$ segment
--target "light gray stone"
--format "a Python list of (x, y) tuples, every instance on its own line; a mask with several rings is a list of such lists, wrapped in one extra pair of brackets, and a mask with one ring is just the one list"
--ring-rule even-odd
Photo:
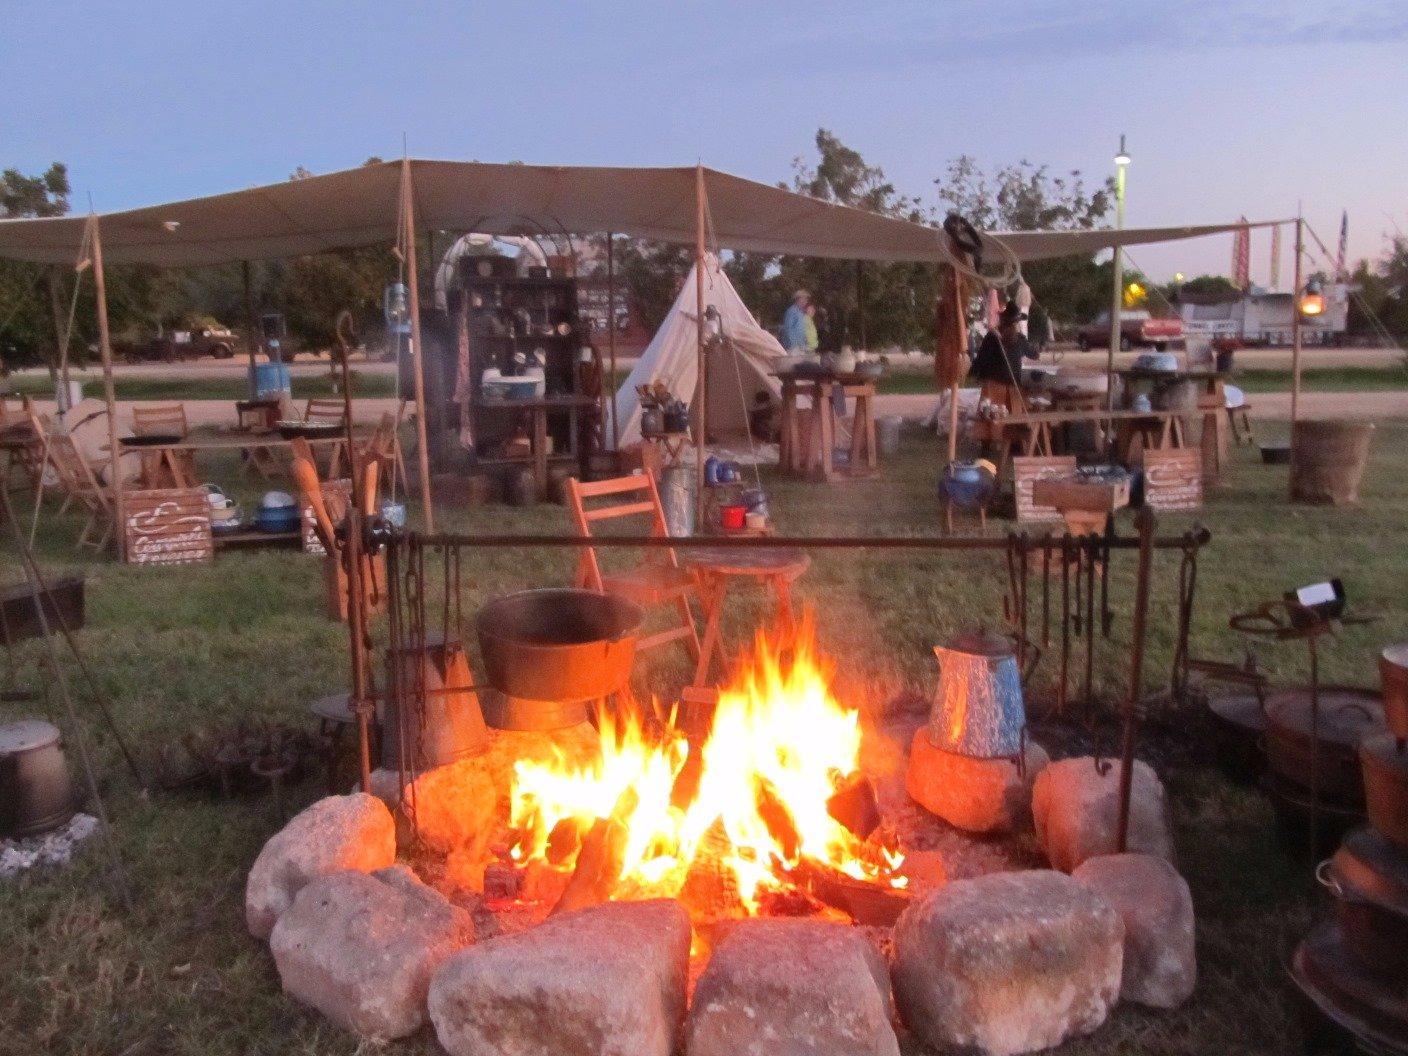
[(889, 980), (883, 960), (865, 936), (849, 925), (811, 921), (749, 919), (732, 928), (715, 951), (695, 988), (687, 1029), (689, 1056), (898, 1056), (898, 1045), (890, 1020)]
[(914, 733), (906, 776), (906, 789), (913, 799), (932, 813), (958, 828), (975, 833), (1008, 833), (1026, 824), (1030, 816), (1031, 790), (1036, 777), (1050, 761), (1041, 745), (1029, 741), (1024, 754), (1025, 768), (1020, 770), (1014, 758), (977, 759), (942, 750), (931, 743), (926, 726)]
[(316, 877), (343, 870), (369, 872), (391, 865), (395, 857), (395, 827), (391, 814), (379, 799), (359, 792), (344, 796), (332, 796), (319, 800), (294, 817), (265, 844), (248, 874), (245, 899), (247, 927), (256, 938), (267, 939), (278, 919), (305, 884)]
[[(1090, 756), (1057, 761), (1044, 769), (1035, 782), (1032, 805), (1036, 834), (1053, 868), (1069, 873), (1088, 858), (1117, 852), (1120, 764), (1118, 760), (1103, 760), (1103, 774)], [(1165, 792), (1155, 772), (1146, 762), (1135, 760), (1132, 773), (1127, 851), (1150, 854), (1172, 861), (1174, 857)]]
[(308, 882), (275, 925), (269, 943), (285, 993), (321, 1012), (336, 1025), (368, 1039), (393, 1039), (411, 1034), (426, 1022), (426, 994), (433, 974), (450, 955), (474, 942), (474, 925), (471, 916), (422, 883), (405, 867), (396, 866), (371, 874), (349, 871), (330, 874)]
[(1113, 906), (1120, 915), (1125, 927), (1121, 998), (1155, 1008), (1175, 1008), (1191, 997), (1196, 985), (1195, 915), (1189, 885), (1167, 860), (1149, 855), (1129, 853), (1089, 858), (1072, 873), (1073, 878), (1090, 888)]
[(487, 941), (450, 957), (432, 981), (427, 1003), (440, 1044), (453, 1056), (668, 1056), (673, 1050), (685, 1008), (686, 980), (691, 934), (689, 918), (682, 906), (671, 899), (640, 902), (614, 902), (553, 917), (530, 931)]
[(1068, 1037), (1091, 1032), (1104, 1022), (1119, 995), (1124, 929), (1116, 910), (1072, 878), (1048, 869), (991, 875), (952, 882), (907, 909), (895, 926), (892, 977), (896, 1005), (904, 1022), (923, 1042), (936, 1048), (970, 1047), (992, 1056), (1008, 1056), (1052, 1047)]

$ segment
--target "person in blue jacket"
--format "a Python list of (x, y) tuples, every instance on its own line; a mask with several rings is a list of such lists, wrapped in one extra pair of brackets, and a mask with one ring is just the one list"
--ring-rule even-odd
[(810, 302), (809, 294), (805, 289), (794, 292), (793, 301), (784, 314), (782, 326), (782, 344), (789, 353), (798, 354), (810, 351), (808, 344), (808, 324), (807, 308)]

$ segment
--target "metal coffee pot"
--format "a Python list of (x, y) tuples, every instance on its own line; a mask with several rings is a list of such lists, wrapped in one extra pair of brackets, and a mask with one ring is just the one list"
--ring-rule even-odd
[(933, 648), (940, 664), (940, 678), (930, 712), (929, 738), (941, 750), (974, 758), (1020, 757), (1024, 746), (1026, 721), (1022, 685), (1040, 655), (1036, 645), (1027, 642), (1030, 659), (1027, 671), (1020, 671), (1013, 638), (981, 628), (957, 634), (948, 644)]

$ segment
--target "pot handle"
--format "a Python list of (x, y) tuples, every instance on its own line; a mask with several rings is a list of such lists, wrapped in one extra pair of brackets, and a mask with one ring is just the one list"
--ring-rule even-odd
[(1337, 879), (1329, 873), (1329, 867), (1332, 859), (1326, 858), (1318, 863), (1314, 872), (1317, 882), (1338, 900), (1345, 901), (1347, 897), (1343, 887)]

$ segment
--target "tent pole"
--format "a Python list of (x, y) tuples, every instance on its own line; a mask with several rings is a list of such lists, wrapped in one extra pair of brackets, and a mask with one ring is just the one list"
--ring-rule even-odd
[(107, 409), (110, 460), (110, 472), (114, 511), (114, 535), (119, 560), (126, 559), (124, 526), (125, 520), (124, 488), (120, 462), (121, 452), (118, 439), (117, 412), (106, 291), (99, 217), (94, 211), (89, 219), (99, 341), (103, 372), (104, 394)]
[(408, 293), (411, 328), (411, 356), (413, 371), (420, 485), (426, 530), (434, 532), (434, 515), (429, 463), (420, 310), (411, 168), (407, 158), (402, 159), (402, 211), (404, 218), (407, 261)]
[(59, 266), (55, 265), (49, 268), (46, 276), (55, 334), (55, 354), (50, 366), (50, 373), (56, 389), (56, 406), (61, 418), (70, 409), (69, 392), (69, 373), (67, 352), (69, 340), (68, 328), (63, 310), (60, 288), (61, 280)]
[[(1293, 290), (1291, 300), (1292, 319), (1291, 324), (1292, 348), (1292, 382), (1290, 410), (1292, 457), (1294, 463), (1295, 427), (1298, 417), (1301, 382), (1302, 327), (1299, 300), (1301, 296), (1303, 281), (1303, 220), (1299, 207), (1295, 225), (1295, 240)], [(1291, 473), (1291, 486), (1293, 490), (1295, 473)]]
[(618, 394), (616, 333), (615, 300), (614, 233), (607, 232), (607, 276), (608, 356), (609, 388), (612, 402), (611, 409), (612, 451), (619, 451), (620, 432), (616, 411), (616, 399)]
[(241, 266), (247, 334), (246, 342), (249, 366), (251, 396), (256, 395), (255, 375), (258, 351), (262, 343), (258, 321), (256, 317), (252, 286), (252, 268), (249, 260), (241, 261)]
[[(1123, 262), (1121, 245), (1117, 244), (1112, 247), (1112, 266), (1113, 276), (1109, 342), (1106, 376), (1107, 383), (1106, 404), (1106, 413), (1112, 413), (1114, 408), (1114, 387), (1115, 355), (1121, 344), (1121, 314), (1123, 294)], [(1117, 171), (1116, 182), (1116, 231), (1122, 231), (1124, 226), (1126, 174), (1129, 159), (1125, 147), (1125, 137), (1121, 135), (1119, 154), (1116, 158)], [(1107, 435), (1107, 450), (1113, 443), (1114, 429), (1110, 429)]]
[(696, 532), (704, 531), (705, 487), (704, 457), (707, 442), (708, 392), (705, 347), (705, 184), (702, 163), (696, 165), (696, 233), (695, 256), (696, 291), (697, 378), (698, 410), (696, 417)]

